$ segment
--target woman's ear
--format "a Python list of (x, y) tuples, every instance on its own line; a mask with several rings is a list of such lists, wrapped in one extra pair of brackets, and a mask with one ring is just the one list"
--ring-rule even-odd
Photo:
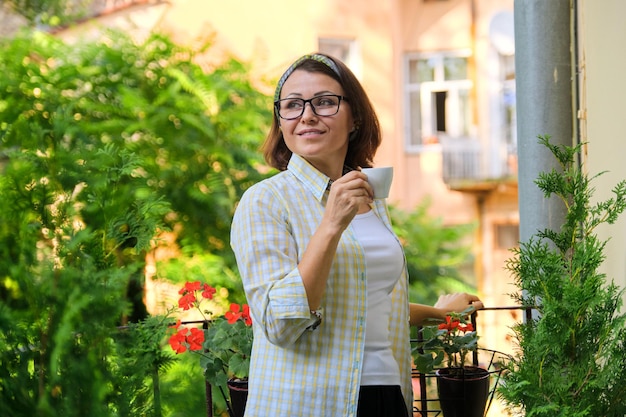
[(349, 139), (349, 141), (353, 141), (355, 139), (360, 126), (360, 122), (359, 121), (355, 121), (355, 122), (353, 125), (352, 130), (350, 130)]

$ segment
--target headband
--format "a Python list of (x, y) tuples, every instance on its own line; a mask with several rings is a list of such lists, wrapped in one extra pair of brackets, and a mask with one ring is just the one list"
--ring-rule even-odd
[(309, 54), (301, 57), (294, 62), (284, 73), (279, 80), (276, 89), (274, 97), (274, 101), (279, 100), (281, 91), (284, 83), (287, 79), (304, 61), (309, 60), (313, 60), (321, 63), (327, 66), (340, 78), (340, 73), (338, 68), (334, 61), (327, 56), (320, 54)]

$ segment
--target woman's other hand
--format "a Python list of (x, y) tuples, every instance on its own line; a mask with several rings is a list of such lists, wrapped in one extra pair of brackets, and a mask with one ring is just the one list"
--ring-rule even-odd
[(484, 308), (482, 301), (476, 295), (465, 293), (455, 293), (451, 294), (441, 295), (434, 307), (439, 309), (446, 313), (451, 312), (461, 312), (465, 310), (470, 306), (477, 310)]

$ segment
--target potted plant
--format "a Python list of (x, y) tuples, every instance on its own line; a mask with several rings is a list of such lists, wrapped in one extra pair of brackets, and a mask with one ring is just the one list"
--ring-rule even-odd
[[(247, 382), (249, 370), (253, 336), (252, 331), (252, 322), (248, 306), (231, 303), (229, 309), (222, 315), (214, 316), (213, 312), (203, 307), (206, 302), (213, 299), (217, 290), (208, 284), (196, 281), (185, 283), (179, 292), (181, 296), (178, 302), (178, 309), (185, 311), (193, 309), (200, 313), (202, 320), (193, 322), (196, 326), (187, 327), (178, 319), (175, 325), (171, 326), (174, 331), (169, 340), (170, 347), (178, 354), (189, 351), (199, 355), (200, 361), (207, 383), (214, 387), (228, 387), (230, 401), (226, 401), (231, 417), (242, 417), (247, 397)], [(201, 324), (200, 329), (196, 324)]]
[(468, 316), (474, 310), (470, 308), (460, 313), (448, 313), (445, 322), (435, 325), (426, 326), (421, 329), (421, 337), (413, 351), (414, 362), (418, 371), (425, 374), (434, 372), (436, 376), (438, 396), (443, 415), (447, 417), (483, 417), (489, 397), (490, 379), (488, 370), (472, 364), (469, 358), (478, 348), (478, 335), (472, 324), (467, 321)]
[(536, 182), (546, 197), (557, 197), (567, 209), (564, 221), (559, 230), (541, 230), (513, 251), (515, 256), (506, 264), (520, 292), (512, 297), (522, 305), (534, 309), (533, 317), (515, 325), (513, 334), (518, 350), (503, 376), (504, 380), (497, 390), (509, 407), (516, 408), (527, 416), (556, 416), (579, 417), (586, 416), (623, 417), (626, 413), (626, 315), (619, 313), (623, 292), (602, 273), (598, 269), (604, 259), (605, 242), (598, 239), (594, 231), (603, 224), (612, 224), (626, 207), (626, 181), (621, 181), (612, 189), (613, 197), (593, 204), (591, 180), (577, 160), (582, 144), (572, 147), (551, 145), (548, 135), (539, 139), (555, 157), (561, 169), (540, 174)]

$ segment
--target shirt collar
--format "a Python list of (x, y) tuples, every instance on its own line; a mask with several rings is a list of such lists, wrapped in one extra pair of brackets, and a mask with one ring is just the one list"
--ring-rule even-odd
[(307, 187), (318, 200), (322, 201), (325, 193), (331, 181), (329, 177), (322, 173), (300, 156), (296, 154), (292, 154), (287, 169), (290, 172)]

